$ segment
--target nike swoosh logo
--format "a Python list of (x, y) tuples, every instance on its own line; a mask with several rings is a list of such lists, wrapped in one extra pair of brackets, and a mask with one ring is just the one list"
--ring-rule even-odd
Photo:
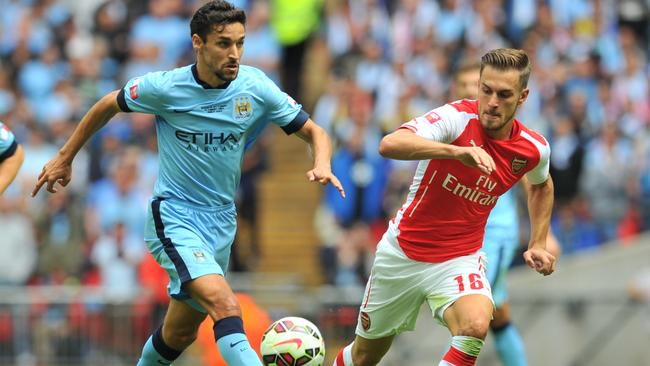
[(186, 113), (191, 111), (195, 108), (191, 108), (189, 109), (173, 109), (173, 112), (178, 113)]
[(293, 339), (288, 339), (288, 340), (277, 343), (274, 345), (272, 346), (274, 347), (285, 344), (293, 343), (296, 344), (297, 348), (300, 348), (302, 344), (302, 340), (299, 338), (291, 338)]
[(171, 365), (171, 363), (169, 362), (164, 361), (160, 360), (157, 360), (157, 363), (163, 365)]
[(239, 341), (238, 341), (234, 343), (230, 343), (230, 346), (231, 348), (236, 346), (238, 344), (244, 342), (246, 342), (246, 339), (244, 339)]

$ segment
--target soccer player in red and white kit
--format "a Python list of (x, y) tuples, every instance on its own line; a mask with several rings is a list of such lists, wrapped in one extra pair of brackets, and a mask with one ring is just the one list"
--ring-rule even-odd
[(523, 256), (527, 265), (545, 276), (554, 272), (555, 257), (545, 249), (553, 201), (553, 185), (549, 172), (550, 147), (544, 137), (526, 127), (513, 117), (528, 95), (527, 82), (532, 68), (525, 52), (514, 49), (497, 49), (487, 52), (481, 59), (479, 94), (477, 101), (461, 100), (435, 109), (402, 125), (398, 130), (384, 137), (379, 148), (384, 157), (401, 160), (420, 160), (406, 200), (396, 214), (378, 245), (374, 263), (361, 305), (355, 341), (340, 351), (334, 366), (376, 366), (389, 349), (394, 337), (401, 332), (414, 329), (416, 319), (423, 301), (427, 302), (435, 319), (450, 330), (452, 336), (451, 347), (439, 364), (459, 366), (474, 365), (488, 331), (494, 308), (489, 282), (485, 277), (485, 259), (481, 249), (486, 221), (499, 196), (504, 193), (525, 175), (531, 185), (528, 199), (531, 233), (528, 249)]

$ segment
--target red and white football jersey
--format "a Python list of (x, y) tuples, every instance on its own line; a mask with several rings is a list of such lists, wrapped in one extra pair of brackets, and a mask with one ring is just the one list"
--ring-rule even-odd
[(477, 168), (469, 167), (454, 159), (420, 160), (406, 200), (389, 224), (386, 234), (392, 242), (397, 242), (407, 256), (413, 260), (436, 263), (473, 253), (481, 248), (487, 219), (499, 196), (506, 192), (525, 174), (533, 185), (541, 183), (548, 179), (550, 146), (543, 136), (530, 130), (515, 119), (511, 138), (507, 140), (496, 140), (489, 137), (484, 131), (478, 118), (478, 103), (472, 100), (460, 100), (435, 109), (400, 126), (426, 139), (461, 146), (480, 146), (493, 158), (497, 169), (489, 175), (484, 174)]

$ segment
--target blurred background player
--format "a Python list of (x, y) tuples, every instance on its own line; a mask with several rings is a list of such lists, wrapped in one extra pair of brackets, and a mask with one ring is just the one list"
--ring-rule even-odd
[(531, 67), (527, 54), (521, 49), (496, 49), (486, 53), (481, 59), (480, 86), (477, 100), (461, 100), (435, 109), (402, 125), (399, 129), (383, 138), (379, 148), (382, 155), (392, 159), (420, 161), (405, 203), (396, 214), (378, 245), (372, 271), (360, 308), (355, 341), (340, 351), (334, 366), (370, 366), (378, 364), (389, 349), (395, 336), (413, 328), (422, 303), (427, 302), (435, 319), (452, 333), (451, 347), (438, 365), (473, 366), (484, 343), (494, 308), (489, 283), (485, 282), (485, 268), (481, 249), (486, 221), (499, 196), (505, 193), (522, 177), (527, 176), (531, 183), (528, 204), (531, 226), (530, 242), (523, 258), (529, 266), (545, 276), (554, 272), (555, 257), (545, 249), (553, 202), (553, 185), (549, 172), (550, 147), (545, 139), (513, 118), (517, 110), (525, 101), (529, 92), (527, 85)]
[(1, 121), (0, 124), (0, 196), (4, 192), (14, 179), (16, 176), (24, 159), (24, 155), (23, 148), (17, 143), (13, 134)]
[(44, 166), (32, 194), (36, 195), (44, 184), (51, 193), (57, 192), (56, 183), (66, 186), (71, 178), (71, 165), (75, 156), (90, 137), (119, 112), (137, 112), (155, 115), (159, 150), (160, 170), (145, 226), (145, 239), (149, 251), (170, 276), (169, 292), (171, 299), (163, 324), (146, 342), (138, 366), (169, 365), (196, 339), (199, 327), (208, 314), (214, 321), (213, 333), (221, 354), (230, 366), (247, 366), (262, 365), (250, 344), (243, 328), (241, 308), (234, 293), (224, 278), (236, 229), (235, 195), (240, 178), (242, 157), (246, 148), (270, 121), (279, 126), (288, 134), (294, 133), (310, 145), (313, 156), (313, 168), (307, 172), (308, 181), (335, 185), (343, 197), (345, 193), (330, 167), (331, 148), (328, 134), (312, 121), (302, 107), (280, 89), (259, 69), (239, 64), (244, 45), (246, 14), (226, 1), (210, 1), (194, 12), (190, 25), (192, 43), (197, 63), (169, 71), (149, 73), (132, 79), (120, 90), (107, 94), (89, 110), (57, 155)]
[[(488, 259), (487, 276), (491, 286), (493, 299), (496, 307), (490, 326), (494, 336), (497, 353), (502, 363), (506, 366), (523, 366), (527, 364), (524, 343), (515, 326), (511, 324), (509, 308), (507, 297), (506, 274), (519, 248), (519, 230), (520, 226), (518, 211), (516, 189), (513, 188), (501, 195), (491, 212), (486, 223), (483, 250)], [(454, 85), (455, 99), (477, 99), (480, 77), (480, 62), (468, 62), (460, 65), (454, 77)], [(561, 251), (559, 244), (553, 234), (549, 232), (545, 249), (558, 258)], [(527, 183), (524, 176), (522, 183), (525, 187)]]

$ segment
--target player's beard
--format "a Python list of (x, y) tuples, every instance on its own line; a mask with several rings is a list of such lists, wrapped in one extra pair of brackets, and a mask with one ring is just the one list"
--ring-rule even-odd
[[(515, 106), (514, 111), (505, 118), (503, 118), (498, 121), (494, 122), (490, 121), (486, 121), (481, 123), (484, 129), (490, 132), (497, 132), (504, 128), (508, 123), (508, 122), (512, 120), (517, 112), (518, 106)], [(485, 118), (481, 115), (481, 119)], [(499, 115), (502, 116), (502, 114)], [(483, 112), (486, 113), (488, 112)]]
[(238, 74), (239, 68), (239, 63), (237, 68), (234, 72), (226, 70), (226, 65), (224, 64), (221, 69), (216, 69), (214, 72), (215, 76), (224, 81), (227, 82), (235, 80)]

